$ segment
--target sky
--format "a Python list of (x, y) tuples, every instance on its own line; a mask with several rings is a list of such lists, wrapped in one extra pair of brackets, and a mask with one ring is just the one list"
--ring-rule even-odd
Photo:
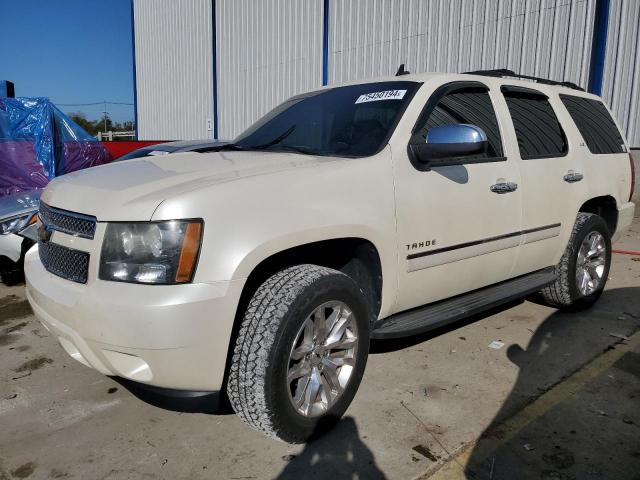
[(0, 14), (2, 18), (0, 29), (0, 80), (14, 81), (16, 96), (29, 96), (48, 97), (65, 112), (84, 112), (89, 119), (101, 118), (104, 105), (90, 106), (66, 106), (62, 104), (75, 104), (107, 101), (127, 103), (132, 105), (107, 105), (107, 110), (112, 119), (117, 122), (133, 120), (133, 77), (131, 13), (131, 0), (0, 0)]

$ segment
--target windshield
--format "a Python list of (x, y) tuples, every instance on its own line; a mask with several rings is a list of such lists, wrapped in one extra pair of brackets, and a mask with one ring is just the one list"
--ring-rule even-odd
[(396, 124), (420, 83), (407, 81), (389, 81), (340, 87), (298, 95), (286, 101), (260, 119), (233, 142), (233, 146), (244, 149), (255, 149), (271, 151), (295, 151), (307, 154), (333, 156), (360, 157), (374, 155), (386, 144)]

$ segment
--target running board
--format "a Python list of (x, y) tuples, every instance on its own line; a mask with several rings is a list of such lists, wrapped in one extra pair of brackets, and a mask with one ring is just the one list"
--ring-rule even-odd
[(554, 266), (468, 293), (390, 316), (375, 323), (371, 338), (376, 339), (387, 339), (404, 337), (419, 334), (444, 325), (521, 298), (536, 292), (555, 281)]

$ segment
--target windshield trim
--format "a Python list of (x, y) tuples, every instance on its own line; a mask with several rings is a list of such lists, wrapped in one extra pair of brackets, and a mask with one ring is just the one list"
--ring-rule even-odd
[(402, 119), (407, 109), (412, 102), (415, 95), (421, 88), (424, 84), (424, 82), (420, 82), (414, 81), (416, 88), (412, 92), (407, 94), (407, 99), (402, 106), (398, 112), (385, 138), (381, 143), (380, 148), (371, 155), (361, 156), (354, 156), (349, 158), (363, 158), (373, 156), (379, 153), (387, 146), (399, 123)]

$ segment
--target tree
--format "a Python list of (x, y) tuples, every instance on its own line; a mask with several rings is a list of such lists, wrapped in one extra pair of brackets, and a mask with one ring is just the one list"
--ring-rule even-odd
[(67, 115), (77, 124), (90, 134), (92, 135), (96, 135), (97, 131), (95, 122), (93, 122), (87, 119), (85, 114), (81, 112), (74, 112)]
[[(104, 134), (110, 131), (117, 132), (125, 131), (130, 132), (134, 130), (134, 121), (115, 122), (110, 118), (108, 114), (101, 117), (95, 120), (89, 120), (83, 112), (68, 113), (69, 117), (92, 136), (97, 136), (100, 131)], [(123, 138), (118, 137), (114, 140), (128, 140), (127, 136)], [(106, 131), (105, 128), (105, 116), (106, 118)]]

